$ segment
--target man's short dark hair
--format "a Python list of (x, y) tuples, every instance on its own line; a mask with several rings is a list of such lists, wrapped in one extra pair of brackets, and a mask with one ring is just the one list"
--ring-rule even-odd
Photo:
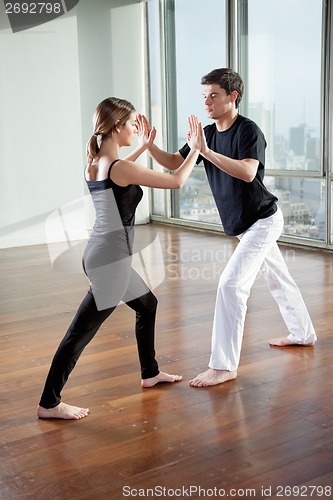
[(237, 91), (238, 95), (234, 105), (238, 108), (242, 98), (244, 90), (244, 84), (239, 74), (230, 68), (218, 68), (220, 69), (215, 69), (206, 75), (201, 78), (201, 85), (209, 85), (216, 84), (226, 91), (227, 95), (230, 95), (233, 91)]

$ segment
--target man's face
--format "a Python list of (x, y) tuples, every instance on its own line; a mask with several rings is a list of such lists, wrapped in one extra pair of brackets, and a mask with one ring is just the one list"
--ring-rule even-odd
[(235, 91), (228, 95), (227, 95), (226, 91), (216, 84), (209, 85), (202, 85), (203, 92), (204, 102), (205, 107), (208, 117), (214, 120), (218, 120), (227, 114), (231, 111), (235, 109), (235, 101), (237, 97), (237, 92)]

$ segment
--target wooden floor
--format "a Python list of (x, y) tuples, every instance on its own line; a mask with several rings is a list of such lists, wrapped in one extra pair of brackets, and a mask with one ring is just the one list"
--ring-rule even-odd
[[(235, 245), (234, 240), (216, 234), (152, 224), (137, 228), (137, 241), (142, 250), (155, 240), (155, 250), (141, 252), (148, 267), (147, 273), (161, 281), (155, 292), (159, 300), (156, 346), (160, 369), (183, 375), (183, 382), (141, 390), (138, 360), (133, 332), (134, 313), (122, 304), (107, 321), (81, 357), (63, 393), (64, 402), (90, 407), (90, 416), (79, 421), (49, 421), (37, 419), (35, 411), (52, 356), (87, 288), (85, 275), (53, 270), (46, 245), (1, 250), (0, 415), (0, 499), (84, 499), (89, 500), (135, 498), (217, 498), (222, 497), (245, 498), (331, 498), (333, 483), (333, 276), (332, 253), (281, 247), (293, 276), (301, 288), (319, 337), (316, 347), (271, 348), (268, 344), (269, 337), (283, 336), (287, 333), (276, 306), (261, 278), (256, 281), (249, 303), (239, 375), (235, 381), (207, 389), (190, 388), (188, 380), (206, 368), (209, 356), (212, 319), (218, 277)], [(155, 236), (162, 246), (164, 262), (159, 262)]]

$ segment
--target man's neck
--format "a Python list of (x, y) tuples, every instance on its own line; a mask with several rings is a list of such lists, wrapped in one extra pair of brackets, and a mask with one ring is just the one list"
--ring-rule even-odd
[(238, 113), (235, 109), (232, 113), (225, 115), (219, 119), (215, 119), (215, 123), (218, 131), (221, 132), (228, 130), (233, 124), (236, 120), (238, 116)]

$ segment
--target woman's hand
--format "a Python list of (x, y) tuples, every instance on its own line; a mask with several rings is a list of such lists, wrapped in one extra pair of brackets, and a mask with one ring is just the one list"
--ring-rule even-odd
[(202, 139), (203, 133), (202, 126), (201, 122), (199, 122), (197, 117), (193, 115), (190, 115), (188, 119), (189, 126), (189, 130), (187, 136), (187, 140), (189, 147), (193, 150), (199, 150), (200, 152), (202, 145)]
[(156, 135), (156, 131), (155, 127), (151, 128), (147, 119), (144, 115), (138, 114), (136, 118), (136, 132), (138, 137), (139, 145), (143, 147), (144, 149), (148, 149), (153, 143), (155, 139)]

